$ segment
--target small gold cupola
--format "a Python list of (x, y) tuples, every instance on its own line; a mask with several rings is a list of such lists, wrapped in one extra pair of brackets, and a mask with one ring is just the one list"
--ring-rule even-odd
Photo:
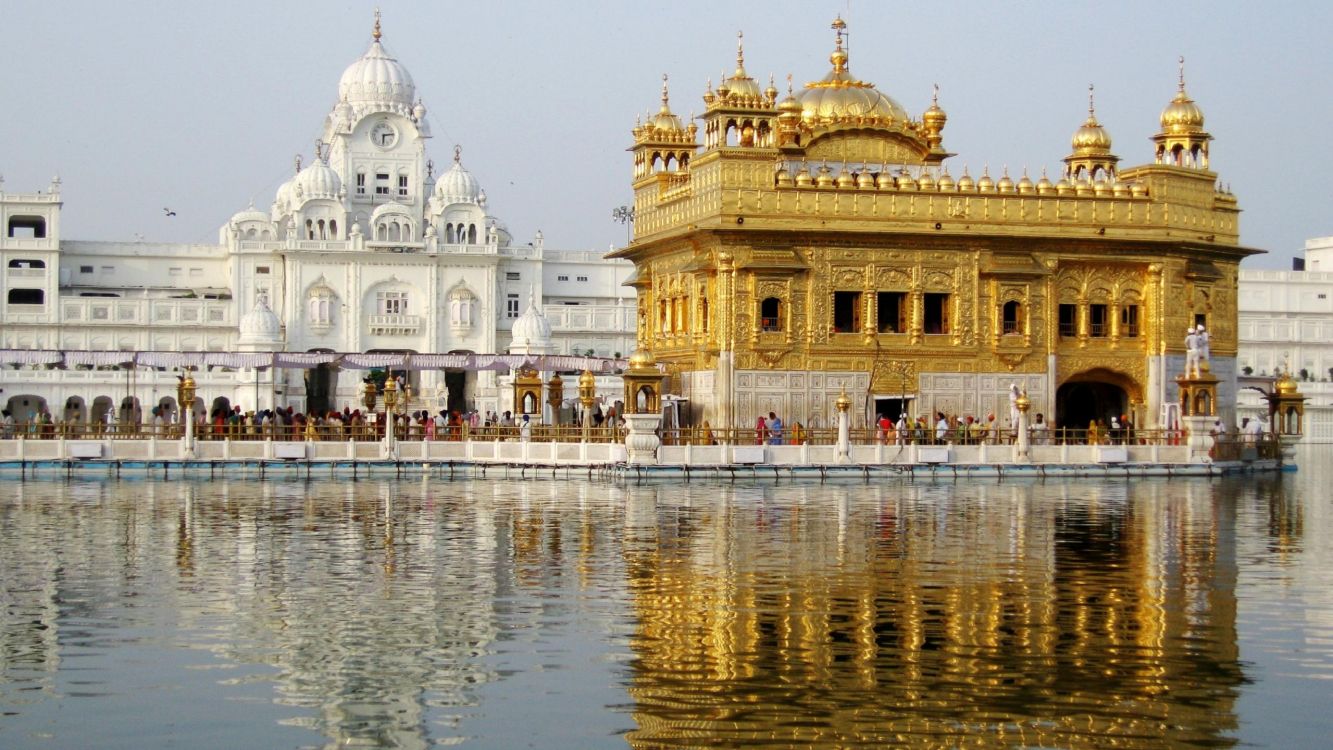
[(1114, 180), (1119, 159), (1111, 151), (1112, 140), (1110, 135), (1097, 119), (1095, 112), (1094, 85), (1088, 84), (1088, 116), (1082, 125), (1075, 132), (1071, 139), (1072, 153), (1063, 159), (1066, 165), (1065, 177), (1072, 182)]
[(1186, 94), (1184, 72), (1184, 58), (1180, 57), (1179, 62), (1178, 90), (1176, 95), (1162, 112), (1160, 119), (1161, 130), (1152, 137), (1156, 147), (1156, 163), (1205, 170), (1209, 170), (1209, 146), (1212, 136), (1204, 130), (1204, 117), (1202, 109)]

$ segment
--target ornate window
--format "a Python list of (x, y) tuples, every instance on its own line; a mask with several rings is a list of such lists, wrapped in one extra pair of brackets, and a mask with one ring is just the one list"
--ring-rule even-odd
[(1022, 326), (1021, 305), (1018, 301), (1010, 300), (1004, 304), (1002, 308), (1001, 331), (1003, 335), (1016, 335), (1021, 333)]
[(307, 301), (307, 320), (309, 327), (313, 330), (322, 332), (332, 327), (333, 323), (332, 315), (336, 301), (336, 297), (332, 289), (324, 285), (320, 285), (311, 289)]
[(408, 315), (408, 293), (403, 291), (382, 291), (377, 293), (377, 312), (381, 315)]
[(470, 330), (474, 324), (476, 297), (470, 290), (460, 285), (449, 293), (449, 316), (451, 328), (460, 332)]

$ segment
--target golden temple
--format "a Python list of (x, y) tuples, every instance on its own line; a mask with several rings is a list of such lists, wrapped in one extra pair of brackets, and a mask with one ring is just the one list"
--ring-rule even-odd
[(1089, 115), (1075, 133), (1059, 179), (951, 169), (942, 136), (948, 119), (936, 96), (919, 117), (850, 71), (844, 21), (838, 19), (828, 75), (782, 97), (771, 79), (764, 88), (748, 73), (739, 41), (735, 72), (703, 93), (702, 126), (673, 113), (664, 76), (660, 112), (633, 128), (634, 237), (611, 256), (633, 260), (638, 301), (637, 344), (667, 368), (670, 390), (689, 399), (688, 420), (743, 427), (769, 410), (812, 427), (834, 424), (834, 400), (843, 388), (862, 402), (857, 418), (995, 413), (1005, 428), (1010, 384), (1019, 385), (1056, 426), (1087, 427), (1090, 420), (1124, 414), (1140, 427), (1165, 426), (1175, 419), (1176, 375), (1184, 369), (1186, 328), (1206, 326), (1220, 405), (1234, 404), (1238, 264), (1258, 251), (1239, 245), (1238, 202), (1209, 167), (1210, 141), (1202, 112), (1185, 91), (1183, 59), (1177, 91), (1162, 113), (1151, 164), (1122, 168), (1089, 96)]

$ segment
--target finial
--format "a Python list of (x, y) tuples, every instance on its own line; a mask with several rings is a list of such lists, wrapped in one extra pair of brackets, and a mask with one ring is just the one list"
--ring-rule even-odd
[(314, 143), (315, 157), (317, 161), (324, 161), (324, 154), (323, 150), (325, 145), (322, 139), (317, 138)]
[(744, 70), (743, 57), (743, 31), (738, 30), (737, 35), (737, 70), (738, 74), (742, 74)]
[(372, 33), (373, 40), (378, 43), (382, 35), (380, 19), (381, 15), (380, 10), (377, 6), (374, 10), (374, 23)]
[(842, 49), (843, 37), (846, 27), (846, 23), (842, 18), (841, 20), (840, 13), (831, 24), (831, 28), (835, 30), (836, 34), (836, 44), (838, 49)]
[(427, 175), (428, 179), (433, 178), (434, 174), (434, 164), (433, 159), (428, 160), (426, 165), (427, 169)]
[(934, 83), (933, 85), (932, 106), (938, 106), (938, 97), (940, 89), (938, 83)]
[(296, 172), (299, 173), (302, 168), (302, 158), (300, 154), (295, 155), (295, 164)]
[(788, 96), (793, 96), (793, 75), (789, 72), (786, 77), (787, 83), (787, 90)]
[(461, 145), (454, 145), (454, 154), (453, 159), (455, 164), (461, 164)]
[(669, 111), (668, 102), (669, 98), (668, 89), (668, 75), (664, 73), (662, 77), (662, 89), (661, 98), (663, 111)]
[(1088, 101), (1089, 99), (1088, 111), (1090, 119), (1095, 119), (1094, 85), (1091, 82), (1088, 87)]
[(1178, 89), (1180, 93), (1185, 93), (1185, 77), (1184, 75), (1185, 59), (1183, 55), (1178, 58), (1179, 73), (1178, 71)]

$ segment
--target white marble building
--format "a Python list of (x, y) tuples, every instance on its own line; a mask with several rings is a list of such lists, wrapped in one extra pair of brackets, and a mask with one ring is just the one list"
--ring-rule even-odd
[[(1289, 367), (1307, 401), (1306, 440), (1313, 442), (1333, 442), (1333, 236), (1307, 240), (1305, 247), (1303, 271), (1241, 270), (1239, 278), (1239, 348), (1237, 362), (1242, 375), (1269, 376)], [(1266, 406), (1257, 391), (1241, 389), (1238, 396), (1238, 413), (1240, 417), (1266, 414)]]
[[(6, 291), (0, 309), (0, 349), (197, 352), (357, 352), (504, 353), (531, 294), (551, 334), (538, 348), (557, 354), (627, 357), (634, 344), (634, 291), (620, 284), (633, 270), (628, 261), (610, 261), (595, 251), (562, 252), (547, 248), (540, 232), (530, 241), (518, 242), (489, 208), (485, 192), (455, 146), (438, 175), (427, 152), (431, 136), (424, 105), (406, 68), (385, 49), (377, 20), (368, 51), (344, 70), (312, 159), (301, 160), (265, 211), (252, 205), (225, 221), (216, 245), (75, 241), (62, 238), (60, 180), (37, 192), (10, 193), (0, 181), (0, 281)], [(0, 376), (0, 400), (20, 419), (46, 406), (57, 420), (101, 421), (114, 409), (117, 418), (142, 419), (152, 404), (174, 407), (175, 376), (169, 369), (120, 368), (106, 364), (64, 370), (8, 365)], [(289, 404), (299, 411), (357, 405), (361, 373), (319, 369), (260, 371), (217, 366), (196, 376), (206, 408), (219, 398), (247, 409)], [(419, 406), (483, 411), (508, 409), (508, 395), (494, 372), (424, 370), (410, 374), (415, 393), (434, 399)], [(619, 385), (608, 380), (601, 388), (612, 396)]]

